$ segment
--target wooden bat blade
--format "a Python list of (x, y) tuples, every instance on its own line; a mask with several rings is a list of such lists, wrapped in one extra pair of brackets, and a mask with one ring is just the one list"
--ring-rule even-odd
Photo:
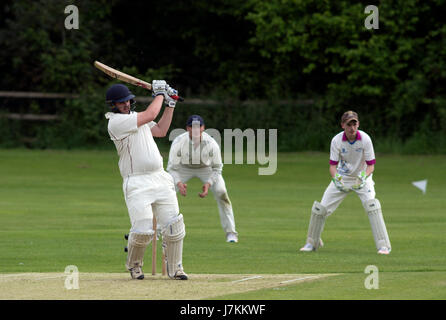
[(142, 87), (148, 90), (152, 90), (151, 84), (122, 72), (108, 66), (98, 61), (94, 61), (94, 66), (98, 69), (102, 71), (111, 77), (134, 85)]

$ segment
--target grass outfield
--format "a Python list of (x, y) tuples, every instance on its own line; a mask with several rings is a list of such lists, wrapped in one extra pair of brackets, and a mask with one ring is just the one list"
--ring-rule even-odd
[[(304, 244), (313, 200), (320, 200), (329, 181), (327, 153), (291, 153), (278, 155), (278, 170), (273, 176), (258, 176), (258, 165), (225, 165), (223, 173), (233, 206), (240, 243), (227, 244), (220, 223), (216, 204), (211, 194), (205, 200), (197, 197), (202, 185), (196, 178), (188, 183), (188, 197), (179, 197), (180, 209), (185, 218), (186, 232), (182, 264), (192, 280), (202, 281), (205, 275), (224, 275), (234, 281), (238, 276), (261, 275), (265, 278), (282, 275), (333, 274), (332, 276), (306, 281), (289, 282), (285, 285), (254, 286), (247, 291), (231, 292), (220, 289), (217, 294), (197, 298), (206, 299), (446, 299), (446, 179), (446, 156), (398, 156), (378, 155), (374, 177), (377, 197), (381, 202), (392, 246), (392, 253), (388, 256), (377, 255), (368, 219), (357, 196), (350, 194), (334, 214), (328, 218), (322, 235), (325, 246), (316, 253), (301, 253), (297, 250)], [(81, 273), (121, 274), (127, 284), (134, 286), (125, 270), (124, 235), (129, 230), (129, 221), (122, 193), (116, 151), (54, 151), (0, 150), (1, 183), (0, 188), (0, 236), (2, 247), (0, 254), (0, 276), (15, 276), (10, 273), (48, 273), (60, 275), (68, 265), (76, 265)], [(369, 264), (379, 268), (379, 290), (369, 290), (364, 287), (366, 276), (364, 270)], [(145, 261), (146, 280), (141, 282), (140, 286), (150, 283), (151, 254), (147, 253)], [(428, 178), (427, 194), (423, 195), (411, 182)], [(23, 296), (3, 291), (2, 299), (17, 299)], [(23, 282), (23, 290), (33, 284), (30, 280)], [(117, 298), (106, 293), (98, 299)], [(8, 281), (0, 277), (3, 288)]]

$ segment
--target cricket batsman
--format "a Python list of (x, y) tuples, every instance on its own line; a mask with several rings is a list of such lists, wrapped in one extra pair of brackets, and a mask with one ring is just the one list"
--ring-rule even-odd
[(186, 125), (187, 132), (180, 135), (173, 140), (170, 150), (167, 171), (173, 176), (177, 189), (181, 195), (186, 196), (187, 192), (187, 181), (194, 177), (199, 178), (203, 184), (201, 193), (199, 193), (199, 197), (203, 198), (208, 195), (209, 190), (211, 190), (217, 203), (222, 227), (226, 235), (226, 241), (233, 243), (238, 242), (238, 233), (235, 228), (235, 224), (233, 210), (222, 174), (223, 163), (222, 163), (220, 147), (216, 141), (208, 134), (204, 132), (205, 126), (203, 118), (198, 115), (193, 115), (188, 118)]
[(323, 246), (321, 235), (327, 217), (333, 213), (347, 195), (351, 192), (355, 192), (359, 197), (368, 216), (378, 254), (388, 254), (392, 251), (379, 200), (375, 198), (374, 182), (372, 178), (376, 161), (372, 141), (368, 134), (358, 129), (360, 124), (357, 112), (347, 111), (342, 115), (341, 122), (342, 131), (331, 140), (329, 170), (332, 180), (326, 189), (320, 202), (315, 201), (312, 208), (306, 244), (299, 250), (305, 252), (314, 251)]
[[(108, 121), (108, 132), (116, 147), (119, 158), (119, 168), (123, 181), (123, 192), (129, 215), (131, 226), (128, 238), (128, 252), (126, 267), (130, 272), (132, 279), (144, 280), (144, 274), (142, 270), (144, 253), (147, 247), (156, 235), (156, 230), (153, 230), (153, 217), (155, 217), (161, 230), (163, 241), (166, 250), (167, 272), (170, 278), (180, 280), (187, 280), (189, 276), (184, 272), (182, 264), (183, 239), (185, 235), (185, 226), (183, 220), (183, 215), (179, 213), (179, 208), (174, 185), (172, 177), (163, 168), (163, 160), (153, 137), (162, 137), (166, 135), (172, 119), (176, 101), (172, 96), (177, 96), (177, 91), (169, 86), (164, 80), (153, 80), (152, 87), (154, 99), (144, 112), (133, 112), (134, 96), (125, 85), (119, 84), (112, 85), (106, 92), (106, 100), (112, 110), (104, 115)], [(167, 105), (158, 123), (154, 122), (162, 107), (163, 102)]]

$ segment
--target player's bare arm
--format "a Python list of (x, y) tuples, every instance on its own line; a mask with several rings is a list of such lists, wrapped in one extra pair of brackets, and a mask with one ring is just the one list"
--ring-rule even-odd
[(155, 137), (163, 137), (166, 135), (171, 123), (175, 106), (178, 98), (178, 91), (169, 86), (164, 80), (154, 80), (152, 83), (153, 92), (154, 96), (163, 95), (166, 107), (161, 118), (155, 126), (151, 128), (152, 134)]
[(163, 95), (159, 95), (154, 98), (154, 99), (146, 109), (147, 110), (138, 113), (137, 116), (137, 126), (139, 127), (152, 121), (157, 117), (161, 109), (164, 99)]
[[(170, 96), (177, 94), (177, 91), (173, 89), (167, 84), (165, 80), (153, 80), (151, 85), (154, 99), (145, 111), (138, 113), (137, 122), (138, 127), (147, 123), (154, 120), (158, 115), (161, 109), (164, 100), (172, 109), (175, 107), (176, 101)], [(152, 131), (152, 134), (156, 134), (153, 136), (164, 136), (162, 130), (155, 129), (155, 132)], [(170, 114), (170, 118), (169, 125), (171, 120), (172, 114)], [(167, 114), (168, 114), (173, 111), (168, 111)]]
[(151, 128), (152, 134), (155, 137), (162, 137), (166, 136), (172, 120), (174, 108), (168, 107), (166, 107), (161, 118), (155, 126)]
[(329, 170), (331, 177), (334, 178), (337, 172), (337, 165), (330, 165)]
[(369, 177), (374, 171), (374, 164), (370, 165), (367, 165), (366, 170), (366, 176)]

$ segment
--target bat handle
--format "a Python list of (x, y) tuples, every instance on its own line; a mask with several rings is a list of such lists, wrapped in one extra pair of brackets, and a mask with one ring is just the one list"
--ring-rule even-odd
[(180, 102), (183, 102), (184, 100), (184, 98), (180, 96), (176, 95), (172, 95), (171, 97), (176, 100)]

